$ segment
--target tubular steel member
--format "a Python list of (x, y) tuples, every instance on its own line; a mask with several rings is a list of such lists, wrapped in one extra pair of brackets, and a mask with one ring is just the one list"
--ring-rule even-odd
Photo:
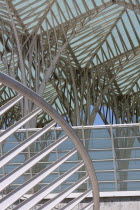
[(79, 139), (73, 130), (69, 125), (63, 118), (62, 116), (58, 114), (56, 110), (51, 107), (47, 102), (36, 93), (25, 86), (19, 82), (10, 77), (5, 74), (0, 72), (0, 82), (9, 87), (13, 89), (33, 102), (37, 105), (44, 111), (47, 113), (61, 126), (68, 136), (73, 142), (80, 155), (83, 160), (87, 170), (89, 176), (91, 181), (92, 186), (92, 190), (94, 203), (94, 210), (98, 210), (100, 209), (99, 200), (99, 195), (98, 182), (97, 180), (95, 171), (89, 156), (87, 152)]

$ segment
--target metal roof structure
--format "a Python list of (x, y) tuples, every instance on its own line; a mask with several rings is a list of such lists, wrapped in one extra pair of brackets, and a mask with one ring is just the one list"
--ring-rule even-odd
[[(32, 208), (51, 209), (57, 204), (67, 197), (68, 194), (75, 191), (78, 187), (84, 184), (89, 178), (91, 188), (87, 187), (82, 195), (74, 199), (63, 208), (66, 209), (71, 209), (90, 193), (93, 192), (93, 201), (83, 208), (89, 209), (94, 206), (95, 210), (99, 210), (99, 195), (98, 184), (92, 162), (86, 149), (87, 145), (83, 146), (80, 140), (73, 131), (70, 125), (76, 126), (91, 125), (95, 123), (97, 115), (102, 120), (104, 124), (113, 124), (138, 123), (140, 119), (140, 0), (25, 0), (0, 0), (0, 115), (0, 128), (5, 130), (0, 134), (1, 152), (1, 186), (1, 208), (28, 209)], [(50, 165), (42, 165), (39, 169), (37, 164), (49, 154), (67, 139), (68, 137), (75, 147), (75, 149), (70, 151)], [(60, 125), (67, 136), (55, 138), (55, 141), (49, 146), (41, 147), (36, 153), (36, 140), (55, 125)], [(61, 163), (65, 165), (67, 159), (76, 154), (78, 164), (71, 168), (66, 172), (60, 175), (46, 186), (35, 191), (39, 183), (59, 167)], [(54, 198), (44, 204), (38, 202), (43, 202), (44, 196), (49, 194), (67, 179), (76, 172), (77, 182), (62, 191)], [(28, 129), (37, 127), (42, 129), (30, 136), (26, 132), (24, 142), (15, 134), (16, 130), (22, 127)], [(12, 148), (10, 146), (8, 152), (4, 152), (5, 145), (4, 144), (11, 135), (16, 135), (18, 145)], [(116, 143), (114, 145), (112, 127), (110, 129), (112, 144), (114, 171), (116, 175), (115, 151)], [(22, 177), (27, 180), (17, 188), (13, 190), (10, 184)], [(24, 153), (24, 159), (22, 156), (22, 164), (14, 169), (13, 159), (18, 158), (20, 153)], [(11, 170), (6, 172), (9, 163), (12, 164)], [(118, 188), (117, 176), (115, 179), (116, 189)], [(30, 177), (26, 177), (28, 169), (30, 172)], [(32, 194), (28, 197), (28, 191), (32, 190)], [(120, 172), (122, 169), (122, 163), (120, 163)], [(24, 150), (28, 150), (28, 154), (25, 154)], [(125, 141), (126, 147), (129, 141)], [(83, 173), (79, 174), (80, 169)], [(130, 131), (127, 129), (127, 135)], [(122, 152), (123, 156), (126, 152)]]
[[(57, 110), (72, 125), (89, 125), (94, 124), (97, 113), (105, 124), (112, 123), (127, 123), (139, 121), (140, 77), (140, 4), (139, 0), (56, 0), (0, 0), (0, 26), (1, 30), (0, 39), (0, 70), (16, 79), (36, 92)], [(33, 110), (33, 106), (27, 102), (26, 109), (23, 105), (17, 106), (16, 112), (11, 112), (11, 124), (13, 119), (18, 119), (21, 112), (25, 114)], [(15, 95), (10, 89), (1, 87), (1, 101), (9, 100)], [(37, 121), (37, 125), (33, 123), (32, 127), (40, 127), (51, 120), (45, 115), (40, 115)], [(6, 117), (5, 124), (10, 122)]]
[[(94, 210), (99, 210), (99, 195), (98, 184), (94, 168), (91, 160), (84, 146), (73, 130), (68, 124), (46, 101), (33, 91), (5, 74), (0, 73), (0, 82), (4, 85), (9, 87), (20, 94), (0, 107), (0, 116), (10, 111), (8, 110), (21, 100), (27, 101), (27, 99), (33, 103), (36, 107), (32, 112), (23, 117), (5, 130), (0, 133), (0, 145), (1, 149), (0, 166), (0, 178), (1, 176), (0, 194), (1, 200), (0, 205), (0, 209), (33, 209), (44, 209), (50, 210), (66, 198), (73, 192), (82, 190), (81, 194), (65, 206), (64, 209), (72, 209), (91, 193), (92, 193), (93, 197), (92, 201), (87, 203), (87, 209), (94, 206)], [(25, 138), (23, 142), (21, 137), (17, 138), (18, 146), (7, 147), (8, 150), (5, 154), (5, 144), (10, 136), (12, 139), (17, 129), (25, 125), (29, 127), (29, 123), (36, 115), (43, 111), (48, 114), (53, 121), (31, 135), (25, 135)], [(55, 135), (55, 139), (48, 144), (47, 138), (45, 144), (39, 147), (37, 152), (35, 148), (36, 141), (44, 134), (49, 133), (51, 128), (57, 124), (64, 130), (63, 135), (58, 134)], [(75, 147), (68, 152), (65, 151), (61, 154), (59, 159), (50, 164), (40, 165), (40, 161), (44, 160), (45, 162), (52, 153), (60, 147), (64, 148), (69, 143)], [(67, 187), (46, 203), (42, 203), (43, 199), (57, 188), (68, 179), (74, 176), (77, 176), (77, 181)], [(31, 150), (31, 155), (24, 154), (24, 157), (21, 164), (16, 166), (13, 162), (16, 158), (18, 160), (26, 150)], [(38, 184), (49, 176), (51, 176), (51, 180), (49, 184), (45, 184), (45, 187), (38, 188)], [(11, 186), (12, 182), (20, 180), (20, 186), (13, 189)], [(53, 176), (53, 173), (61, 166), (63, 172), (57, 176)], [(77, 162), (68, 166), (66, 161), (70, 161), (77, 156)], [(86, 181), (90, 181), (90, 186), (83, 190), (81, 187)], [(13, 165), (9, 171), (7, 167), (10, 162)], [(33, 171), (31, 176), (24, 175), (29, 172)], [(22, 182), (21, 179), (25, 179), (23, 184)], [(27, 194), (31, 194), (28, 199)], [(81, 169), (82, 173), (78, 176)]]

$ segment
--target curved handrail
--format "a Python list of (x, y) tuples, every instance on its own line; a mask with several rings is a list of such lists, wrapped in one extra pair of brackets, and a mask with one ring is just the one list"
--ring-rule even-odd
[(87, 152), (79, 139), (73, 130), (67, 122), (63, 119), (61, 115), (58, 114), (56, 110), (51, 107), (47, 102), (36, 93), (25, 86), (19, 82), (15, 80), (7, 75), (1, 72), (0, 73), (0, 82), (8, 86), (27, 98), (33, 102), (37, 105), (52, 117), (64, 130), (70, 139), (72, 140), (76, 147), (83, 160), (90, 178), (92, 185), (92, 189), (94, 204), (94, 208), (95, 210), (99, 210), (100, 209), (99, 202), (99, 195), (98, 182), (97, 180), (95, 171), (89, 156)]

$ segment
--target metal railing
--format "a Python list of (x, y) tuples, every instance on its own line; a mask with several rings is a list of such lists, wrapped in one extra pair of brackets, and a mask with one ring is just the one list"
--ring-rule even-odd
[[(89, 154), (95, 168), (97, 177), (99, 183), (99, 187), (100, 191), (129, 191), (140, 190), (140, 122), (135, 124), (110, 125), (90, 126), (77, 126), (73, 128), (85, 147)], [(43, 136), (33, 143), (32, 148), (30, 147), (24, 151), (17, 157), (13, 161), (9, 162), (6, 166), (2, 168), (0, 172), (0, 176), (7, 174), (11, 167), (16, 168), (22, 163), (30, 157), (34, 155), (45, 147), (49, 145), (64, 134), (64, 132), (61, 128), (57, 127), (53, 127), (50, 131), (43, 135)], [(55, 161), (67, 152), (75, 147), (69, 139), (63, 144), (63, 148), (60, 146), (53, 150), (49, 156), (45, 159), (40, 161), (36, 167), (46, 168), (50, 164)], [(4, 154), (7, 150), (11, 149), (20, 143), (29, 136), (40, 129), (20, 129), (13, 135), (9, 139), (8, 137), (2, 146)], [(39, 189), (40, 188), (49, 183), (53, 176), (55, 177), (59, 176), (65, 172), (71, 165), (75, 165), (79, 160), (77, 154), (73, 158), (66, 162), (64, 167), (58, 167), (53, 173), (40, 183), (38, 185)], [(71, 178), (61, 185), (59, 187), (55, 192), (59, 192), (67, 187), (71, 184), (77, 181), (78, 177), (82, 175), (86, 171), (80, 170), (75, 176)], [(20, 177), (20, 179), (10, 185), (10, 188), (14, 188), (21, 184), (28, 176), (33, 176), (36, 170), (30, 170)], [(88, 180), (82, 188), (86, 188), (90, 184)]]

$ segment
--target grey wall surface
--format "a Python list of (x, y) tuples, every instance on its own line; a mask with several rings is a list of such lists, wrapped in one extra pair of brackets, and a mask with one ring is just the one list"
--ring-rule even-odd
[[(112, 197), (108, 198), (101, 198), (100, 210), (140, 210), (140, 197), (126, 197), (120, 198), (122, 197), (115, 198), (111, 198)], [(86, 203), (80, 203), (78, 207), (73, 208), (73, 210), (79, 210), (84, 209), (84, 205), (85, 206), (88, 204)], [(57, 209), (62, 209), (63, 206), (65, 206), (65, 204), (59, 204), (57, 207)], [(91, 207), (90, 210), (93, 210)]]

